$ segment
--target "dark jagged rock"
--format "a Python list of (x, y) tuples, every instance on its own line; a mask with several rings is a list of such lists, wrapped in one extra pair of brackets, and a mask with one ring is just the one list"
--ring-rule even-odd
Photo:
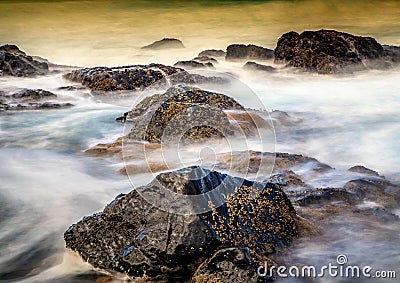
[[(120, 195), (101, 212), (84, 218), (69, 228), (64, 235), (67, 248), (76, 252), (85, 260), (95, 267), (111, 273), (117, 272), (124, 273), (131, 277), (146, 277), (168, 280), (172, 274), (180, 278), (188, 280), (204, 260), (207, 260), (197, 272), (197, 276), (205, 275), (211, 263), (221, 260), (220, 255), (245, 256), (255, 264), (255, 259), (259, 261), (276, 249), (288, 244), (297, 236), (296, 213), (290, 202), (281, 189), (272, 183), (262, 184), (203, 169), (199, 167), (190, 167), (178, 171), (160, 174), (148, 185), (137, 188), (126, 195)], [(169, 190), (184, 195), (200, 195), (222, 186), (227, 202), (219, 207), (214, 207), (213, 198), (202, 199), (212, 210), (199, 215), (180, 215), (164, 211), (150, 204), (142, 197), (143, 193)], [(227, 264), (231, 263), (245, 270), (246, 259), (234, 259), (230, 256), (225, 259)], [(247, 252), (241, 253), (234, 250), (218, 250), (235, 246)], [(170, 205), (179, 207), (179, 199)], [(202, 177), (193, 180), (193, 175)]]
[(203, 63), (210, 63), (214, 64), (219, 62), (215, 59), (216, 58), (205, 56), (199, 56), (197, 57), (196, 57), (192, 60), (197, 61)]
[(164, 39), (157, 41), (156, 41), (149, 45), (141, 47), (143, 48), (141, 49), (150, 49), (154, 50), (169, 49), (174, 49), (185, 48), (185, 47), (181, 41), (177, 39), (171, 38), (164, 38)]
[(108, 68), (109, 67), (99, 67), (80, 69), (67, 74), (64, 77), (69, 80), (81, 83), (94, 91), (110, 91), (133, 90), (137, 90), (152, 86), (156, 83), (165, 85), (167, 84), (166, 77), (169, 78), (170, 83), (174, 84), (179, 83), (195, 84), (202, 83), (223, 83), (227, 82), (223, 78), (217, 77), (207, 77), (196, 74), (190, 74), (183, 69), (167, 66), (160, 64), (151, 64), (147, 65), (133, 65), (129, 66)]
[(51, 92), (41, 89), (32, 90), (30, 89), (24, 89), (9, 95), (5, 95), (4, 93), (0, 93), (0, 111), (15, 110), (34, 110), (53, 109), (66, 108), (74, 106), (70, 103), (63, 103), (44, 101), (42, 100), (49, 99), (54, 99), (58, 96)]
[(379, 176), (379, 173), (375, 171), (360, 165), (356, 165), (358, 166), (354, 166), (348, 169), (348, 171), (353, 172), (365, 174), (375, 176)]
[(225, 59), (227, 60), (231, 60), (252, 59), (265, 60), (272, 59), (274, 56), (274, 51), (270, 49), (250, 44), (248, 45), (238, 44), (228, 45)]
[(258, 63), (249, 61), (243, 67), (244, 69), (254, 71), (258, 71), (270, 73), (272, 72), (276, 72), (276, 68), (270, 66), (259, 64)]
[(221, 282), (260, 282), (260, 279), (255, 268), (248, 265), (250, 264), (249, 259), (247, 254), (247, 250), (236, 248), (226, 248), (218, 251), (211, 257), (199, 266), (192, 278), (191, 282), (194, 283)]
[(285, 63), (290, 66), (324, 74), (347, 72), (362, 70), (369, 67), (374, 68), (380, 68), (398, 61), (398, 49), (391, 47), (386, 47), (386, 51), (374, 38), (370, 37), (355, 36), (347, 33), (340, 32), (333, 30), (319, 30), (317, 31), (305, 31), (300, 34), (293, 31), (286, 33), (279, 38), (274, 54), (276, 63)]
[(400, 63), (400, 46), (395, 46), (383, 45), (384, 52), (383, 55), (385, 59), (394, 63)]
[(186, 69), (202, 69), (206, 68), (211, 69), (209, 68), (214, 69), (214, 68), (213, 64), (208, 62), (204, 63), (201, 63), (194, 60), (191, 60), (187, 61), (179, 61), (173, 65), (175, 66), (173, 67), (178, 67)]
[(0, 46), (0, 76), (4, 75), (17, 76), (19, 77), (26, 76), (44, 75), (48, 73), (48, 64), (44, 62), (40, 62), (27, 55), (16, 46), (7, 44), (7, 45)]
[(217, 137), (232, 134), (234, 129), (229, 120), (227, 114), (222, 111), (228, 109), (245, 111), (243, 107), (233, 99), (223, 94), (206, 91), (196, 88), (183, 85), (179, 85), (169, 89), (164, 93), (151, 96), (144, 99), (133, 109), (127, 114), (126, 121), (134, 121), (134, 125), (130, 133), (130, 137), (136, 140), (144, 140), (150, 142), (161, 142), (162, 139), (170, 139), (183, 136), (183, 140), (196, 140), (208, 137)]
[(205, 50), (199, 53), (198, 56), (199, 57), (205, 56), (212, 57), (225, 57), (226, 53), (226, 52), (222, 50), (208, 49), (210, 50)]

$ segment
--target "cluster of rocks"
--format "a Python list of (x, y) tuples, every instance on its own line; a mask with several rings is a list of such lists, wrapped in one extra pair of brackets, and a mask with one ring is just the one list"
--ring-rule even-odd
[(0, 47), (0, 76), (8, 75), (13, 76), (23, 77), (27, 76), (46, 75), (49, 71), (49, 67), (47, 63), (36, 60), (19, 49), (16, 45), (11, 45), (7, 44)]
[(348, 72), (363, 70), (367, 68), (388, 68), (399, 62), (400, 57), (399, 48), (391, 46), (383, 46), (377, 42), (374, 38), (370, 37), (355, 36), (347, 33), (340, 32), (333, 30), (319, 30), (317, 31), (305, 31), (300, 34), (294, 31), (286, 33), (279, 38), (274, 54), (276, 63), (284, 63), (292, 67), (300, 68), (309, 71), (325, 74)]
[(160, 87), (170, 84), (185, 83), (190, 84), (213, 83), (225, 83), (225, 79), (218, 77), (208, 77), (196, 74), (191, 74), (183, 69), (159, 64), (151, 64), (147, 65), (135, 65), (111, 68), (105, 67), (99, 67), (78, 69), (64, 75), (65, 78), (74, 82), (78, 82), (96, 92), (135, 90), (140, 90), (155, 85), (155, 84)]
[(51, 101), (57, 99), (57, 95), (51, 92), (41, 89), (24, 89), (17, 92), (10, 94), (5, 94), (4, 92), (0, 92), (0, 111), (17, 110), (33, 110), (54, 109), (66, 108), (74, 106), (70, 103), (62, 103)]

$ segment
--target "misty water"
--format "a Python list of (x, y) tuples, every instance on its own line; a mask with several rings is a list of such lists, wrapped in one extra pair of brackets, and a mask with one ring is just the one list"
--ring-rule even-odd
[[(382, 44), (400, 45), (400, 7), (396, 1), (233, 1), (228, 3), (205, 1), (183, 5), (179, 2), (151, 4), (145, 1), (41, 1), (0, 1), (0, 44), (13, 43), (28, 53), (48, 58), (51, 62), (76, 66), (112, 66), (156, 62), (172, 64), (179, 60), (194, 58), (200, 50), (212, 48), (225, 49), (230, 43), (252, 43), (274, 48), (277, 38), (285, 31), (326, 28), (331, 28), (356, 34), (373, 36)], [(37, 78), (18, 78), (0, 77), (0, 90), (10, 92), (23, 88), (41, 88), (54, 92), (64, 101), (73, 103), (76, 107), (61, 110), (10, 112), (0, 114), (0, 282), (96, 282), (102, 275), (65, 249), (63, 231), (86, 215), (99, 211), (117, 195), (131, 191), (132, 185), (126, 177), (116, 173), (122, 165), (120, 161), (90, 157), (83, 152), (95, 144), (113, 141), (123, 134), (124, 127), (114, 119), (127, 111), (136, 99), (137, 94), (126, 100), (101, 99), (84, 90), (65, 91), (57, 88), (72, 84), (63, 79), (61, 73)], [(236, 99), (246, 107), (257, 108), (261, 102), (264, 109), (284, 111), (299, 122), (296, 127), (277, 129), (274, 150), (311, 156), (336, 168), (338, 173), (327, 174), (314, 182), (317, 187), (338, 187), (355, 176), (345, 171), (353, 165), (362, 165), (377, 171), (393, 182), (400, 181), (400, 111), (400, 69), (385, 71), (367, 71), (345, 76), (314, 75), (283, 70), (277, 73), (255, 75), (242, 70), (243, 63), (229, 63), (220, 61), (214, 74), (228, 73), (244, 87), (238, 89), (208, 86), (210, 90), (222, 91)], [(312, 242), (303, 240), (295, 245), (295, 251), (288, 261), (303, 264), (327, 264), (334, 261), (337, 254), (347, 254), (351, 263), (364, 264), (387, 270), (398, 270), (400, 259), (400, 226), (398, 221), (370, 222), (362, 218), (333, 219), (328, 238)], [(165, 37), (175, 37), (182, 40), (187, 48), (177, 51), (141, 51), (139, 47)], [(136, 183), (146, 184), (153, 176), (140, 176)], [(300, 168), (298, 173), (307, 176), (307, 168)]]

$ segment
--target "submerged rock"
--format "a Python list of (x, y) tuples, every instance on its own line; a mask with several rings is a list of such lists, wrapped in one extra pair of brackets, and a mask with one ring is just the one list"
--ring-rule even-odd
[(225, 59), (227, 60), (248, 59), (252, 59), (265, 60), (272, 59), (274, 56), (274, 51), (270, 49), (250, 44), (249, 45), (239, 44), (228, 45)]
[(258, 71), (270, 73), (272, 72), (276, 72), (276, 68), (270, 66), (259, 64), (258, 63), (249, 61), (243, 67), (244, 69), (254, 71)]
[(178, 39), (170, 38), (164, 38), (164, 39), (157, 41), (156, 41), (149, 45), (141, 47), (143, 48), (141, 49), (150, 49), (154, 50), (169, 49), (174, 49), (185, 48), (185, 47), (182, 42)]
[(16, 45), (11, 45), (7, 44), (0, 47), (0, 76), (5, 75), (16, 76), (20, 77), (27, 76), (44, 75), (48, 73), (48, 64), (44, 62), (40, 62), (35, 60), (24, 52), (19, 49)]
[(278, 40), (274, 55), (276, 63), (285, 63), (290, 66), (300, 68), (309, 71), (327, 74), (346, 72), (350, 72), (364, 69), (369, 67), (374, 68), (386, 67), (398, 60), (397, 49), (390, 47), (386, 47), (386, 51), (373, 37), (367, 37), (357, 36), (333, 30), (320, 30), (316, 31), (305, 31), (300, 34), (293, 31), (287, 33), (281, 36)]
[(199, 57), (205, 56), (210, 57), (225, 57), (226, 53), (226, 52), (222, 50), (210, 49), (209, 50), (205, 50), (199, 53), (198, 56)]
[(214, 64), (219, 62), (215, 59), (216, 58), (205, 56), (199, 56), (197, 57), (196, 57), (192, 60), (197, 61), (203, 63), (209, 63)]
[(93, 91), (110, 91), (133, 90), (140, 90), (158, 83), (165, 85), (167, 84), (167, 78), (171, 84), (182, 83), (192, 84), (203, 83), (223, 83), (227, 82), (223, 78), (217, 77), (207, 77), (196, 74), (190, 74), (183, 69), (167, 66), (160, 64), (150, 64), (148, 65), (133, 65), (129, 66), (108, 68), (109, 67), (101, 67), (87, 68), (76, 70), (63, 76), (65, 78), (74, 82), (78, 82), (89, 88)]
[(24, 89), (19, 91), (12, 94), (7, 95), (0, 92), (0, 111), (15, 110), (35, 110), (52, 109), (56, 109), (72, 107), (74, 105), (70, 103), (61, 103), (53, 101), (42, 101), (48, 99), (52, 100), (57, 98), (57, 95), (51, 92), (41, 89), (34, 89), (36, 90), (28, 89)]
[[(175, 279), (188, 280), (197, 269), (195, 279), (209, 272), (210, 263), (222, 260), (219, 255), (231, 255), (225, 259), (226, 264), (221, 265), (219, 270), (224, 269), (230, 274), (229, 278), (244, 276), (237, 273), (231, 264), (238, 266), (243, 270), (250, 270), (268, 254), (274, 253), (276, 249), (289, 244), (298, 234), (296, 223), (297, 219), (296, 212), (282, 190), (277, 186), (271, 183), (262, 184), (203, 169), (199, 167), (190, 167), (178, 171), (160, 174), (148, 185), (137, 188), (126, 195), (120, 195), (101, 212), (84, 218), (69, 228), (64, 235), (67, 248), (74, 251), (96, 268), (113, 273), (123, 273), (132, 278), (138, 277), (157, 278), (161, 280)], [(204, 198), (211, 211), (196, 215), (181, 215), (163, 211), (149, 203), (142, 197), (144, 193), (171, 190), (181, 195), (200, 195), (212, 191), (221, 185), (226, 196), (226, 203), (215, 207), (214, 198)], [(170, 203), (171, 207), (179, 206), (179, 197), (175, 203)], [(241, 255), (242, 259), (232, 259), (236, 255)], [(235, 249), (225, 249), (236, 247), (245, 252), (241, 252)]]
[(175, 66), (173, 67), (180, 67), (186, 69), (202, 69), (206, 68), (211, 69), (209, 68), (214, 69), (214, 68), (213, 64), (209, 62), (203, 63), (198, 62), (194, 60), (191, 60), (187, 61), (179, 61), (173, 65)]

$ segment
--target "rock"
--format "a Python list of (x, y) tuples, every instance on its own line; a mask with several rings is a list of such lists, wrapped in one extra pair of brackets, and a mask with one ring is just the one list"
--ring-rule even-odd
[(259, 64), (258, 63), (249, 61), (243, 67), (244, 69), (254, 71), (259, 71), (271, 73), (272, 72), (276, 72), (276, 68), (270, 66)]
[(197, 57), (196, 57), (192, 60), (197, 61), (203, 63), (209, 63), (214, 64), (219, 62), (214, 58), (206, 56), (199, 56)]
[(206, 63), (202, 63), (192, 60), (188, 60), (190, 61), (179, 61), (173, 65), (175, 66), (173, 67), (178, 67), (186, 69), (199, 69), (197, 68), (203, 69), (207, 68), (210, 69), (214, 69), (214, 68), (213, 64), (208, 62)]
[(375, 171), (360, 165), (356, 165), (358, 166), (354, 166), (348, 169), (348, 171), (353, 172), (360, 173), (373, 176), (379, 176), (379, 173)]
[[(111, 273), (123, 273), (131, 278), (144, 277), (148, 279), (172, 280), (171, 275), (187, 281), (197, 269), (196, 278), (207, 273), (208, 268), (216, 261), (224, 262), (224, 267), (236, 269), (230, 271), (230, 279), (237, 268), (244, 271), (246, 260), (242, 260), (239, 256), (245, 256), (255, 264), (255, 258), (259, 261), (279, 248), (288, 244), (298, 235), (296, 223), (297, 219), (296, 212), (282, 190), (272, 183), (262, 184), (203, 169), (199, 167), (190, 167), (178, 171), (160, 174), (148, 185), (134, 189), (126, 195), (120, 195), (101, 212), (85, 217), (66, 231), (64, 237), (67, 247), (78, 254), (96, 268)], [(144, 193), (154, 193), (171, 190), (179, 194), (188, 195), (200, 195), (218, 188), (223, 183), (227, 203), (215, 208), (213, 198), (202, 200), (210, 207), (211, 211), (196, 215), (183, 215), (167, 212), (150, 204), (142, 197)], [(248, 252), (242, 253), (234, 249), (225, 250), (234, 246)], [(180, 198), (169, 204), (179, 207)], [(196, 181), (192, 176), (203, 176)], [(224, 261), (219, 255), (229, 256)], [(200, 264), (210, 257), (199, 269)], [(221, 248), (225, 249), (218, 253)]]
[(156, 41), (149, 45), (142, 47), (142, 49), (162, 50), (163, 49), (174, 49), (185, 48), (185, 47), (181, 41), (177, 39), (171, 38), (164, 38), (164, 39), (157, 41)]
[(250, 265), (246, 250), (237, 248), (228, 248), (219, 250), (211, 257), (199, 266), (192, 278), (191, 282), (196, 283), (219, 282), (260, 282), (260, 278), (257, 273), (256, 269)]
[(239, 110), (244, 111), (243, 107), (233, 99), (223, 94), (201, 90), (201, 89), (183, 85), (179, 85), (169, 88), (164, 94), (158, 94), (145, 98), (133, 109), (129, 113), (125, 120), (135, 123), (130, 132), (129, 137), (135, 140), (154, 142), (158, 143), (162, 141), (168, 142), (180, 137), (182, 137), (182, 141), (187, 141), (196, 140), (213, 137), (219, 137), (233, 134), (234, 127), (230, 122), (228, 116), (221, 110)]
[(0, 76), (4, 75), (17, 76), (19, 77), (26, 76), (44, 75), (48, 73), (48, 64), (44, 62), (40, 62), (35, 60), (30, 56), (27, 55), (16, 46), (7, 44), (7, 45), (0, 46)]
[(148, 65), (133, 65), (129, 66), (108, 68), (109, 67), (99, 67), (80, 69), (64, 75), (65, 78), (74, 82), (78, 82), (89, 88), (96, 93), (106, 91), (140, 90), (153, 85), (156, 83), (161, 84), (165, 86), (167, 82), (164, 78), (168, 77), (171, 84), (182, 83), (192, 84), (207, 83), (224, 83), (227, 81), (219, 77), (207, 77), (196, 74), (190, 74), (183, 69), (167, 66), (160, 64), (150, 64)]
[(199, 53), (198, 56), (199, 57), (205, 56), (212, 57), (225, 57), (226, 53), (226, 52), (222, 50), (208, 49), (210, 50), (205, 50)]
[(246, 46), (247, 45), (239, 44), (228, 45), (225, 60), (250, 59), (265, 60), (272, 59), (274, 56), (274, 51), (270, 49), (250, 44)]
[(340, 32), (333, 30), (320, 30), (316, 31), (305, 31), (300, 34), (292, 31), (285, 34), (280, 37), (277, 44), (274, 55), (276, 63), (284, 63), (290, 66), (303, 69), (303, 70), (325, 74), (342, 73), (360, 70), (370, 67), (375, 68), (384, 65), (386, 61), (395, 62), (398, 55), (395, 56), (396, 48), (386, 47), (386, 51), (374, 38), (370, 37), (355, 36), (347, 33)]
[(49, 99), (54, 99), (58, 96), (51, 92), (41, 89), (31, 90), (33, 89), (24, 89), (9, 95), (2, 93), (0, 93), (1, 102), (0, 100), (0, 111), (4, 111), (33, 110), (56, 109), (64, 108), (68, 108), (74, 106), (70, 103), (63, 103), (44, 101), (42, 100)]
[(71, 86), (63, 86), (58, 88), (58, 90), (72, 91), (77, 90), (85, 89), (85, 87), (81, 86), (73, 86), (69, 85)]
[(383, 45), (384, 53), (383, 55), (386, 60), (387, 58), (387, 61), (390, 61), (394, 63), (399, 63), (400, 61), (400, 46), (395, 46)]
[(25, 89), (20, 91), (19, 91), (11, 95), (12, 98), (18, 99), (22, 102), (35, 101), (51, 98), (55, 98), (57, 97), (55, 94), (45, 90), (41, 89), (31, 90), (33, 89)]

